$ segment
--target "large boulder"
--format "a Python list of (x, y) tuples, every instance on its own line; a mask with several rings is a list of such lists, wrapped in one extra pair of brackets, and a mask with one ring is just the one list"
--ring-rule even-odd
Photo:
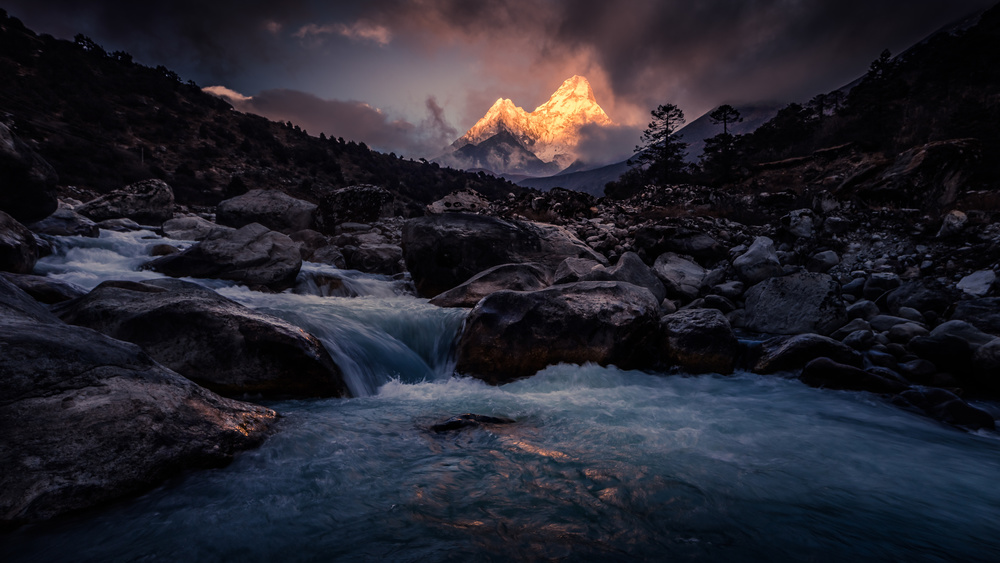
[(663, 359), (690, 372), (697, 373), (713, 372), (723, 374), (729, 374), (733, 372), (739, 353), (739, 345), (727, 319), (720, 311), (713, 309), (689, 309), (663, 316), (660, 320), (660, 329), (663, 335)]
[(402, 238), (405, 261), (421, 296), (434, 296), (455, 287), (482, 271), (501, 264), (535, 262), (553, 271), (568, 257), (588, 258), (606, 265), (607, 260), (561, 227), (531, 222), (507, 221), (488, 216), (463, 213), (448, 213), (408, 220), (404, 225)]
[(46, 218), (27, 225), (33, 233), (56, 236), (81, 236), (95, 238), (99, 236), (100, 230), (97, 224), (86, 217), (76, 212), (70, 207), (60, 203), (58, 209)]
[(220, 202), (216, 208), (216, 220), (219, 224), (237, 228), (253, 223), (259, 223), (273, 230), (288, 233), (313, 228), (318, 205), (295, 198), (278, 190), (268, 189), (254, 189), (242, 195)]
[[(345, 264), (347, 268), (369, 273), (388, 275), (399, 274), (405, 270), (403, 263), (403, 252), (400, 246), (393, 244), (362, 244), (356, 247), (346, 246), (341, 249)], [(332, 259), (336, 260), (336, 256), (332, 255)]]
[(32, 271), (38, 259), (38, 249), (35, 238), (31, 231), (8, 214), (0, 210), (0, 271), (26, 274)]
[(216, 278), (235, 281), (253, 288), (266, 288), (277, 291), (293, 286), (302, 263), (299, 246), (286, 235), (268, 229), (261, 224), (253, 223), (236, 230), (226, 228), (213, 231), (205, 239), (182, 252), (161, 257), (147, 264), (147, 268), (175, 277)]
[(653, 266), (653, 270), (662, 282), (665, 290), (665, 296), (690, 301), (698, 297), (703, 282), (707, 274), (706, 270), (697, 263), (683, 256), (668, 252), (657, 257)]
[(95, 221), (119, 218), (129, 218), (146, 225), (159, 225), (173, 217), (174, 201), (174, 193), (170, 186), (160, 179), (152, 179), (138, 182), (94, 199), (76, 208), (75, 211)]
[(171, 279), (147, 282), (105, 282), (82, 298), (56, 306), (53, 310), (66, 322), (94, 329), (114, 338), (140, 345), (158, 362), (200, 384), (224, 395), (259, 394), (269, 396), (343, 396), (349, 394), (339, 369), (321, 343), (313, 336), (279, 318), (253, 311), (214, 292), (191, 284)]
[(277, 415), (269, 409), (220, 397), (158, 364), (137, 346), (113, 339), (90, 329), (67, 325), (50, 315), (31, 311), (30, 298), (0, 279), (0, 371), (0, 527), (43, 519), (94, 506), (147, 489), (186, 469), (225, 465), (239, 451), (258, 446), (268, 435)]
[(426, 208), (429, 213), (436, 214), (452, 212), (462, 212), (477, 213), (490, 208), (490, 202), (482, 194), (470, 188), (467, 188), (450, 193), (443, 198), (428, 205)]
[(330, 231), (336, 226), (345, 222), (372, 223), (383, 217), (388, 217), (392, 215), (394, 199), (392, 193), (382, 187), (365, 184), (360, 184), (333, 190), (324, 191), (319, 194), (320, 200), (320, 211), (324, 227)]
[(57, 196), (56, 185), (58, 178), (54, 169), (43, 159), (9, 130), (7, 126), (0, 122), (0, 211), (6, 212), (20, 222), (31, 222), (40, 220), (54, 212), (57, 207)]
[(726, 248), (711, 236), (704, 232), (675, 225), (645, 225), (638, 228), (634, 234), (634, 245), (640, 255), (650, 260), (667, 252), (671, 252), (683, 255), (691, 256), (705, 263), (712, 262), (725, 256)]
[(744, 326), (753, 331), (775, 334), (792, 334), (813, 333), (828, 335), (848, 322), (845, 305), (840, 297), (840, 286), (830, 275), (817, 273), (799, 273), (777, 278), (770, 278), (748, 289), (745, 295), (745, 309)]
[(812, 360), (821, 357), (826, 357), (840, 364), (844, 364), (859, 368), (863, 366), (863, 356), (846, 344), (830, 338), (816, 334), (802, 334), (788, 337), (774, 337), (764, 342), (761, 347), (761, 354), (753, 367), (754, 373), (768, 374), (780, 371), (801, 369)]
[(647, 289), (623, 282), (576, 282), (532, 292), (499, 291), (482, 299), (469, 315), (458, 346), (457, 371), (497, 384), (528, 376), (549, 365), (565, 362), (578, 364), (593, 362), (603, 365), (614, 364), (626, 369), (651, 365), (658, 320), (658, 303)]
[(748, 285), (753, 285), (772, 277), (781, 275), (783, 271), (776, 252), (773, 241), (767, 237), (760, 236), (755, 238), (748, 250), (735, 259), (732, 264), (738, 276)]
[(551, 281), (549, 272), (536, 264), (506, 264), (494, 267), (477, 274), (462, 284), (431, 299), (429, 303), (443, 307), (474, 307), (483, 297), (501, 290), (522, 291), (533, 291), (543, 289), (551, 285)]

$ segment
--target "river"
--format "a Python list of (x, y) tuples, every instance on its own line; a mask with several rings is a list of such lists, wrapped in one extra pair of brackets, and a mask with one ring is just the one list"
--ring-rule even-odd
[[(402, 291), (400, 282), (308, 263), (303, 270), (344, 277), (340, 295), (263, 294), (217, 281), (197, 280), (242, 303), (295, 322), (321, 339), (345, 373), (356, 398), (265, 402), (283, 415), (278, 432), (257, 450), (242, 453), (227, 468), (186, 473), (146, 494), (101, 509), (0, 535), (0, 559), (7, 561), (456, 561), (565, 560), (832, 561), (996, 561), (1000, 553), (1000, 441), (995, 433), (966, 433), (899, 409), (868, 393), (816, 390), (788, 377), (749, 374), (688, 376), (624, 371), (613, 367), (557, 365), (526, 379), (498, 387), (453, 375), (453, 344), (466, 312), (435, 307)], [(149, 233), (102, 233), (102, 239), (59, 238), (57, 253), (40, 261), (37, 271), (89, 288), (107, 279), (148, 279), (159, 275), (137, 270), (157, 240)], [(438, 434), (428, 429), (433, 423), (467, 412), (513, 418), (516, 423)]]

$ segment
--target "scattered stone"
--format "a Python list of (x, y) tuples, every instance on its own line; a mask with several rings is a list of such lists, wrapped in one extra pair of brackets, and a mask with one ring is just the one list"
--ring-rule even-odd
[(664, 336), (664, 358), (670, 365), (677, 365), (692, 373), (709, 373), (732, 374), (739, 352), (739, 345), (727, 319), (722, 312), (712, 309), (688, 309), (664, 316), (660, 320), (660, 328)]
[(944, 314), (951, 305), (961, 297), (961, 292), (953, 287), (944, 284), (934, 279), (923, 278), (904, 283), (898, 288), (890, 292), (886, 300), (889, 312), (901, 316), (906, 316), (899, 312), (901, 308), (906, 307), (914, 309), (922, 313), (932, 312), (940, 316)]
[(239, 228), (252, 223), (259, 223), (272, 230), (287, 233), (308, 229), (314, 226), (318, 205), (296, 198), (274, 189), (253, 189), (242, 195), (220, 202), (216, 208), (216, 220), (219, 224), (235, 228)]
[(915, 337), (928, 335), (929, 331), (923, 326), (919, 324), (911, 322), (896, 324), (889, 329), (888, 336), (892, 342), (906, 344)]
[(968, 218), (965, 213), (957, 210), (952, 210), (947, 213), (942, 220), (942, 224), (937, 234), (937, 238), (949, 238), (961, 234), (968, 222)]
[(813, 236), (814, 225), (816, 217), (812, 210), (808, 209), (799, 209), (790, 212), (779, 220), (781, 225), (788, 233), (798, 238), (809, 238)]
[(869, 319), (868, 321), (872, 329), (879, 332), (886, 332), (896, 325), (911, 323), (909, 319), (889, 315), (879, 314)]
[(859, 319), (868, 320), (880, 314), (880, 310), (877, 304), (868, 300), (860, 300), (846, 307), (846, 311), (849, 318), (854, 319)]
[(749, 285), (753, 285), (772, 277), (781, 275), (783, 271), (772, 240), (767, 237), (756, 237), (747, 251), (733, 261), (733, 266), (742, 281)]
[(956, 287), (964, 293), (973, 297), (984, 297), (989, 293), (996, 281), (997, 277), (993, 270), (980, 270), (964, 277), (960, 280)]
[(657, 258), (653, 266), (653, 270), (662, 282), (667, 296), (688, 302), (698, 297), (702, 283), (706, 274), (706, 270), (694, 261), (682, 256), (669, 252), (661, 255)]
[(873, 273), (866, 281), (862, 292), (865, 299), (875, 301), (884, 294), (899, 287), (902, 283), (898, 275), (890, 273)]
[(467, 188), (465, 189), (456, 191), (449, 194), (443, 198), (428, 205), (427, 208), (428, 212), (435, 214), (451, 212), (462, 212), (477, 213), (490, 209), (490, 202), (481, 193), (471, 189)]
[(146, 225), (160, 225), (173, 217), (174, 201), (174, 193), (168, 184), (158, 178), (138, 182), (94, 199), (76, 208), (75, 211), (95, 221), (120, 218), (129, 218)]
[(877, 343), (876, 335), (870, 330), (858, 330), (849, 334), (842, 339), (842, 342), (846, 345), (857, 350), (868, 350)]
[(836, 252), (831, 250), (827, 250), (816, 254), (811, 257), (807, 266), (808, 271), (815, 272), (825, 273), (835, 266), (840, 263), (840, 259)]
[(745, 290), (745, 286), (742, 282), (734, 280), (713, 286), (711, 289), (711, 293), (716, 294), (731, 300), (736, 300), (742, 297)]

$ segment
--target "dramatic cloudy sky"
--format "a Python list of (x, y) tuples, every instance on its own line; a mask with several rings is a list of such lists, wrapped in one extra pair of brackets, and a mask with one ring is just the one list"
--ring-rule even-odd
[(214, 85), (231, 96), (239, 108), (302, 125), (308, 131), (364, 141), (374, 147), (414, 157), (431, 157), (471, 126), (498, 97), (509, 98), (529, 111), (546, 100), (565, 78), (579, 73), (591, 80), (599, 103), (622, 128), (592, 140), (593, 149), (621, 153), (635, 144), (652, 108), (665, 101), (678, 104), (690, 120), (721, 103), (804, 100), (819, 92), (833, 90), (861, 75), (885, 47), (897, 53), (935, 30), (966, 15), (994, 4), (996, 0), (379, 0), (356, 1), (150, 0), (7, 0), (2, 7), (36, 31), (68, 39), (81, 32), (110, 50), (126, 50), (146, 65), (164, 65), (205, 87)]

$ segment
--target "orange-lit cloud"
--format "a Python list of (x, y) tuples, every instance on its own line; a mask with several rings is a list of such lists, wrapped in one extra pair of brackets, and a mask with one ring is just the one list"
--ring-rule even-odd
[(339, 23), (323, 25), (309, 24), (300, 27), (294, 36), (301, 39), (315, 39), (321, 36), (335, 34), (354, 40), (371, 41), (385, 47), (392, 41), (392, 34), (388, 27), (381, 25), (374, 25), (364, 21), (357, 21), (350, 25)]

